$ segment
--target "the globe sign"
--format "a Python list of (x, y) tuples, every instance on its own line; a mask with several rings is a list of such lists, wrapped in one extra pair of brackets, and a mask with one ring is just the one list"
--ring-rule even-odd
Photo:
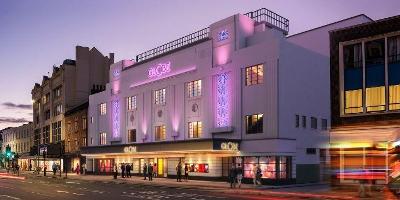
[(148, 78), (156, 78), (161, 76), (165, 74), (170, 72), (171, 70), (171, 62), (169, 61), (165, 63), (160, 63), (153, 67), (149, 68), (148, 73)]

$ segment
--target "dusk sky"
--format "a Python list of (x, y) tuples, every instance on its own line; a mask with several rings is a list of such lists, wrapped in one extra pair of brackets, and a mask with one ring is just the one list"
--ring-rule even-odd
[(244, 13), (264, 7), (290, 19), (290, 35), (356, 15), (363, 13), (375, 20), (399, 14), (400, 8), (400, 0), (336, 0), (332, 1), (318, 0), (226, 0), (205, 0), (199, 1), (177, 0), (87, 0), (38, 0), (34, 1), (8, 0), (0, 0), (0, 129), (10, 126), (17, 126), (26, 121), (32, 121), (31, 92), (35, 82), (41, 83), (42, 77), (52, 70), (53, 65), (60, 65), (65, 58), (75, 59), (75, 46), (78, 45), (98, 48), (105, 56), (114, 51), (116, 61), (123, 59), (132, 59), (139, 53), (208, 26), (212, 23), (237, 13)]

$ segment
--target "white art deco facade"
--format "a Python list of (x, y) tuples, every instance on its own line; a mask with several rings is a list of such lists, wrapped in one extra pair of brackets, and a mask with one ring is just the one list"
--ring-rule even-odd
[[(88, 127), (88, 147), (82, 149), (89, 172), (99, 174), (111, 172), (114, 165), (125, 163), (133, 163), (135, 173), (140, 174), (144, 163), (155, 165), (159, 177), (176, 177), (175, 167), (180, 162), (190, 167), (190, 177), (202, 179), (222, 179), (227, 176), (231, 164), (241, 165), (244, 169), (247, 182), (253, 177), (252, 170), (255, 163), (261, 166), (264, 183), (314, 182), (320, 180), (321, 163), (325, 162), (328, 142), (328, 129), (330, 125), (329, 92), (329, 57), (292, 42), (288, 38), (288, 20), (264, 8), (244, 15), (238, 14), (214, 23), (207, 28), (141, 54), (137, 56), (135, 61), (123, 60), (110, 66), (110, 81), (105, 91), (89, 96)], [(325, 35), (328, 40), (328, 30), (321, 32)]]

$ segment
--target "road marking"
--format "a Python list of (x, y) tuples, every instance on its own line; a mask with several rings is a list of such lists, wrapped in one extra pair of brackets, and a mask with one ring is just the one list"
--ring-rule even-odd
[(20, 200), (20, 198), (7, 195), (0, 195), (0, 197), (5, 197), (10, 199), (19, 200)]
[(57, 190), (57, 193), (70, 193), (67, 191)]
[(76, 193), (72, 193), (72, 194), (80, 196), (84, 195), (85, 194)]

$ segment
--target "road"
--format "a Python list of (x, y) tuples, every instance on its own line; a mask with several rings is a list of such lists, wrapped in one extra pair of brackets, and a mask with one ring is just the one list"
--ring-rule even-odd
[(190, 200), (205, 200), (244, 199), (278, 199), (256, 196), (250, 197), (247, 195), (239, 195), (227, 194), (216, 191), (208, 191), (196, 189), (185, 189), (176, 187), (160, 186), (155, 186), (139, 184), (120, 184), (109, 182), (101, 182), (79, 181), (50, 179), (46, 180), (46, 178), (38, 179), (26, 179), (0, 178), (0, 200), (44, 200), (49, 199), (53, 200), (57, 199), (80, 200), (88, 199), (101, 200), (134, 199), (169, 199), (177, 200), (181, 199)]

